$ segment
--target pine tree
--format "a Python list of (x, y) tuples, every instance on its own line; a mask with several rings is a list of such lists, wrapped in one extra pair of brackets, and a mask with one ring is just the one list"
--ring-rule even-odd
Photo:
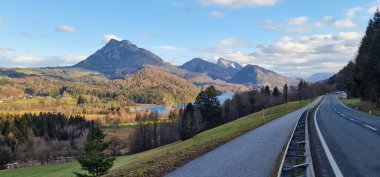
[(79, 96), (77, 102), (78, 105), (86, 103), (85, 102), (85, 101), (83, 96)]
[(77, 161), (79, 162), (82, 167), (81, 169), (87, 171), (87, 173), (85, 173), (73, 172), (79, 177), (96, 177), (105, 175), (112, 166), (115, 159), (114, 157), (110, 157), (103, 153), (108, 148), (109, 144), (108, 142), (104, 142), (105, 135), (102, 130), (98, 127), (93, 127), (90, 131), (87, 137), (85, 147), (85, 153), (77, 157)]
[(273, 94), (272, 92), (273, 96), (278, 97), (280, 94), (279, 90), (276, 86), (273, 90)]
[(373, 17), (369, 22), (364, 36), (359, 47), (358, 54), (355, 60), (354, 79), (355, 86), (356, 86), (362, 99), (366, 100), (370, 100), (380, 105), (379, 101), (380, 93), (380, 31), (380, 13), (378, 8)]
[(191, 104), (193, 103), (188, 103), (184, 111), (183, 115), (181, 119), (181, 127), (180, 136), (183, 141), (192, 137), (199, 132), (201, 128), (200, 125), (201, 127), (200, 121), (201, 123), (201, 117), (200, 112)]
[(264, 89), (264, 94), (267, 96), (271, 95), (270, 94), (270, 88), (267, 84)]
[(286, 103), (288, 102), (288, 87), (286, 83), (283, 88), (283, 92), (285, 104)]
[(205, 91), (201, 91), (197, 97), (195, 102), (194, 104), (195, 108), (199, 110), (201, 114), (203, 122), (205, 123), (206, 129), (210, 129), (219, 124), (222, 122), (221, 115), (221, 109), (219, 101), (217, 97), (217, 92), (214, 86), (209, 86)]

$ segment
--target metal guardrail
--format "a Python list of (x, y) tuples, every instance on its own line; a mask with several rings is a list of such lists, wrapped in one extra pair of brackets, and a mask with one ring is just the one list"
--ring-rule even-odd
[(314, 177), (314, 173), (311, 156), (310, 149), (308, 131), (308, 127), (307, 118), (309, 111), (305, 111), (300, 118), (297, 123), (293, 131), (290, 139), (285, 150), (278, 173), (277, 177), (300, 177), (302, 176), (307, 177)]

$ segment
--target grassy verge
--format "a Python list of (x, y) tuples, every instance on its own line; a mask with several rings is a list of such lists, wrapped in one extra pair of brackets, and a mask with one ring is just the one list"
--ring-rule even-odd
[[(141, 153), (133, 155), (123, 164), (118, 164), (121, 166), (112, 171), (109, 176), (161, 176), (180, 167), (187, 162), (208, 152), (240, 135), (276, 118), (280, 117), (285, 114), (293, 111), (299, 108), (299, 102), (292, 102), (290, 103), (281, 105), (249, 115), (231, 122), (201, 133), (189, 140), (176, 143)], [(311, 102), (311, 100), (302, 101), (302, 105), (305, 105)], [(265, 116), (263, 118), (263, 112)]]
[[(203, 132), (192, 138), (186, 141), (181, 141), (164, 146), (140, 153), (131, 155), (118, 157), (109, 175), (110, 176), (162, 176), (167, 173), (176, 169), (193, 159), (202, 155), (231, 140), (236, 137), (245, 133), (276, 118), (280, 117), (299, 108), (299, 102), (292, 102), (277, 106), (249, 115), (207, 131)], [(70, 163), (41, 166), (0, 172), (0, 176), (5, 177), (28, 176), (35, 176), (48, 177), (73, 176), (71, 171), (78, 171), (80, 167), (77, 162), (70, 162)], [(305, 100), (301, 102), (304, 107), (313, 100)]]
[(352, 98), (350, 99), (342, 99), (342, 102), (347, 105), (354, 109), (358, 109), (358, 110), (363, 112), (368, 113), (371, 111), (371, 114), (373, 114), (377, 116), (380, 116), (380, 107), (377, 107), (376, 103), (375, 103), (368, 101), (364, 101), (358, 98)]

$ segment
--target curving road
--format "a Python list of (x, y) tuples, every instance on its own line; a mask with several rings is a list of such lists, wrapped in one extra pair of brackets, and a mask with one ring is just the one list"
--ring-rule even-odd
[[(175, 171), (167, 175), (167, 177), (246, 177), (265, 177), (270, 175), (275, 165), (278, 156), (282, 153), (284, 145), (286, 144), (292, 131), (298, 120), (307, 107), (305, 107), (296, 111), (274, 120), (247, 133), (242, 135), (210, 152), (192, 161)], [(311, 103), (314, 105), (319, 101), (318, 100)]]
[[(376, 177), (380, 176), (380, 119), (372, 116), (357, 112), (345, 106), (337, 99), (335, 95), (326, 96), (316, 113), (316, 122), (322, 136), (327, 146), (327, 151), (331, 152), (332, 157), (329, 161), (332, 168), (336, 176), (365, 177)], [(321, 164), (327, 163), (326, 162), (317, 162)], [(320, 175), (324, 177), (329, 175)], [(324, 147), (325, 153), (326, 151), (326, 147)]]

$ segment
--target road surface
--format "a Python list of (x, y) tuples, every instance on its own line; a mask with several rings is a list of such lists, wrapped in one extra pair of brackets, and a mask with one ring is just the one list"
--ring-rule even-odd
[[(323, 101), (316, 113), (316, 122), (322, 136), (327, 146), (331, 154), (330, 164), (336, 176), (365, 177), (376, 177), (380, 176), (380, 119), (361, 113), (355, 111), (345, 106), (337, 99), (335, 95), (328, 95)], [(322, 176), (329, 176), (322, 173)], [(324, 147), (325, 153), (327, 149)]]
[[(265, 177), (270, 175), (276, 163), (277, 158), (282, 153), (284, 145), (288, 142), (291, 133), (302, 114), (308, 107), (305, 107), (296, 111), (274, 120), (247, 133), (242, 135), (210, 152), (192, 161), (175, 171), (167, 175), (167, 177)], [(313, 104), (317, 104), (317, 100), (311, 104)]]

